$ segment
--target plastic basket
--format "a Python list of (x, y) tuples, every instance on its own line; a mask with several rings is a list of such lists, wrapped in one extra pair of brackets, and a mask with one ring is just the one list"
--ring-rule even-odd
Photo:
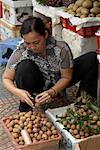
[(0, 0), (0, 18), (2, 18), (2, 1)]
[(73, 104), (66, 106), (53, 109), (50, 109), (46, 110), (46, 114), (48, 117), (53, 123), (59, 131), (61, 134), (63, 138), (63, 141), (67, 142), (66, 143), (66, 150), (100, 150), (100, 134), (91, 136), (83, 139), (76, 139), (72, 136), (70, 132), (69, 132), (64, 128), (63, 124), (62, 124), (57, 121), (58, 119), (57, 120), (56, 116), (62, 116), (63, 113), (64, 115), (64, 111), (65, 113), (67, 109), (70, 108), (74, 109), (74, 102)]
[(97, 53), (100, 54), (100, 31), (99, 29), (97, 33), (95, 33), (96, 37), (96, 41), (97, 49)]

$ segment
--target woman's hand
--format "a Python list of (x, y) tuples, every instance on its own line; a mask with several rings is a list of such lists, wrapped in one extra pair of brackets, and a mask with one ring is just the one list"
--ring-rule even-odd
[(35, 102), (39, 104), (42, 104), (50, 102), (52, 98), (49, 92), (47, 91), (45, 91), (39, 94), (35, 97)]
[(33, 102), (31, 100), (32, 98), (29, 92), (25, 90), (21, 89), (17, 89), (16, 91), (17, 95), (16, 93), (17, 97), (22, 101), (20, 102), (25, 102), (26, 103), (32, 107), (33, 106)]

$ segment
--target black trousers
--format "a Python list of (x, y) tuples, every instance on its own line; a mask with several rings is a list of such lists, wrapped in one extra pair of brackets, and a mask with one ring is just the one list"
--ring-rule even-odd
[[(16, 85), (18, 88), (26, 90), (33, 96), (33, 93), (40, 92), (43, 90), (44, 83), (44, 79), (42, 74), (41, 71), (40, 71), (38, 66), (31, 60), (27, 60), (29, 59), (25, 60), (24, 60), (19, 63), (16, 68), (15, 73), (15, 79)], [(22, 113), (24, 111), (28, 111), (32, 108), (29, 105), (20, 101), (20, 104), (19, 109)]]
[(90, 52), (88, 53), (83, 55), (75, 59), (74, 60), (73, 75), (71, 82), (71, 85), (73, 85), (80, 81), (80, 83), (78, 91), (77, 96), (80, 96), (82, 90), (84, 90), (93, 97), (97, 98), (97, 87), (98, 71), (98, 63), (99, 63), (97, 58), (97, 54), (94, 52)]
[[(97, 85), (98, 67), (98, 62), (97, 57), (95, 52), (90, 52), (88, 53), (83, 55), (75, 59), (74, 60), (73, 74), (70, 86), (74, 85), (75, 84), (80, 81), (79, 89), (77, 95), (78, 96), (80, 96), (81, 91), (84, 90), (89, 94), (94, 97), (96, 98), (97, 96)], [(31, 95), (35, 92), (41, 92), (43, 89), (44, 84), (44, 80), (42, 74), (39, 69), (37, 65), (31, 60), (24, 60), (18, 64), (16, 69), (15, 76), (15, 81), (18, 88), (23, 89), (29, 91)], [(19, 106), (20, 111), (25, 111), (30, 109), (30, 105), (29, 107), (26, 103), (20, 102), (20, 108)]]

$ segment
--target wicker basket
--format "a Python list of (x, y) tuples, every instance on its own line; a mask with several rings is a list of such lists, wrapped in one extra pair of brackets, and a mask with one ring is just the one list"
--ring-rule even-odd
[(11, 134), (7, 127), (5, 123), (8, 118), (2, 118), (1, 121), (2, 124), (5, 130), (5, 131), (8, 135), (12, 142), (15, 146), (17, 150), (45, 150), (43, 149), (50, 150), (58, 150), (59, 144), (60, 138), (61, 140), (61, 136), (58, 132), (58, 137), (57, 137), (53, 139), (42, 141), (40, 141), (34, 144), (26, 145), (22, 145), (22, 146), (17, 143)]

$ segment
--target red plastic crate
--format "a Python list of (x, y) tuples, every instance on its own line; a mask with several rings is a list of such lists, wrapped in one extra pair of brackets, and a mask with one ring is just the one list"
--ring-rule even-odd
[(76, 32), (76, 26), (71, 25), (69, 19), (67, 18), (62, 18), (61, 16), (60, 20), (63, 27), (70, 30), (74, 32)]
[(98, 30), (100, 26), (84, 27), (83, 27), (79, 30), (77, 32), (76, 27), (78, 26), (75, 26), (71, 25), (71, 24), (68, 18), (62, 18), (61, 16), (60, 21), (61, 19), (61, 23), (63, 27), (72, 31), (86, 38), (86, 37), (90, 37), (95, 36), (96, 31)]
[(2, 18), (2, 1), (0, 0), (0, 18)]
[(96, 31), (98, 30), (99, 26), (94, 26), (90, 27), (83, 27), (79, 30), (75, 32), (78, 33), (80, 35), (84, 37), (88, 37), (95, 36)]
[(96, 33), (95, 36), (96, 34), (96, 41), (97, 49), (97, 53), (100, 54), (100, 33)]

